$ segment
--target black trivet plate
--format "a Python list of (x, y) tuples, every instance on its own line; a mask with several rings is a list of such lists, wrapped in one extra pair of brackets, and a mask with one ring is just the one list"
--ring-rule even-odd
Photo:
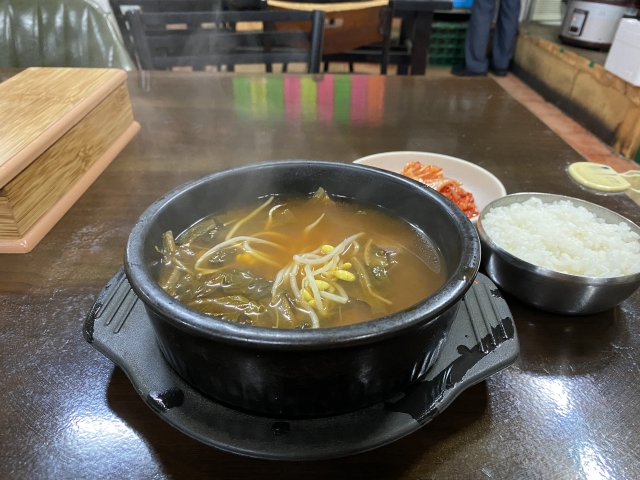
[(519, 345), (511, 313), (496, 286), (484, 275), (479, 274), (474, 285), (465, 296), (439, 358), (424, 379), (388, 401), (351, 413), (315, 419), (277, 419), (236, 410), (213, 401), (188, 385), (166, 362), (157, 345), (155, 335), (144, 307), (130, 287), (121, 269), (102, 291), (87, 319), (85, 326), (85, 338), (99, 351), (123, 369), (146, 404), (168, 423), (184, 433), (204, 443), (226, 451), (253, 457), (280, 460), (314, 460), (341, 457), (369, 450), (390, 443), (415, 431), (439, 414), (464, 390), (512, 364), (519, 355)]

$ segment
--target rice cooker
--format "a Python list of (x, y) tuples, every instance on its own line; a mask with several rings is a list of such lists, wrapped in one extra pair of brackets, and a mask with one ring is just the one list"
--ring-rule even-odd
[(563, 43), (582, 47), (608, 51), (611, 45), (620, 21), (624, 17), (634, 18), (638, 13), (636, 0), (570, 0), (562, 24), (560, 38)]

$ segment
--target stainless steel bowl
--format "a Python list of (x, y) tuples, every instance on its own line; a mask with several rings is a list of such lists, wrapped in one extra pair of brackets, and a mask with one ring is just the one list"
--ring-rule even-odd
[(487, 205), (480, 214), (477, 224), (481, 245), (482, 266), (493, 281), (503, 290), (511, 294), (523, 302), (549, 312), (572, 315), (583, 315), (592, 314), (607, 310), (619, 304), (637, 290), (640, 285), (640, 273), (619, 277), (599, 278), (573, 275), (561, 273), (532, 264), (509, 253), (494, 242), (483, 229), (482, 220), (492, 208), (523, 202), (534, 196), (546, 203), (562, 200), (571, 200), (575, 206), (581, 206), (609, 223), (627, 223), (634, 232), (640, 234), (640, 227), (622, 216), (598, 205), (578, 199), (560, 195), (541, 193), (519, 193), (506, 196), (496, 200)]

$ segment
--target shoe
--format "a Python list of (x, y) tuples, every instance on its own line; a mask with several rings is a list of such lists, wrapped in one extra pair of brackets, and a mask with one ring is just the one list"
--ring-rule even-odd
[(508, 71), (507, 69), (501, 69), (491, 68), (490, 70), (492, 74), (496, 76), (503, 77), (507, 75)]
[(451, 72), (454, 76), (467, 77), (477, 77), (486, 76), (488, 72), (476, 72), (468, 70), (465, 65), (456, 66), (452, 67)]

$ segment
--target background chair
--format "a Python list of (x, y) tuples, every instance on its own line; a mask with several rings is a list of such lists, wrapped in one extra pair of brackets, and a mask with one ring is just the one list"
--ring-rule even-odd
[(258, 2), (259, 5), (260, 0), (108, 0), (111, 7), (125, 45), (132, 58), (136, 56), (129, 25), (126, 19), (126, 11), (133, 9), (138, 9), (145, 13), (172, 12), (207, 12), (218, 11), (227, 9), (227, 2)]
[[(323, 51), (324, 70), (327, 71), (329, 62), (348, 62), (352, 72), (354, 62), (379, 63), (381, 73), (386, 75), (389, 55), (394, 4), (388, 0), (366, 0), (358, 2), (332, 2), (319, 4), (285, 0), (266, 0), (269, 7), (276, 10), (298, 9), (303, 10), (316, 8), (324, 11), (326, 15), (324, 44)], [(278, 30), (290, 29), (296, 27), (291, 25), (286, 26), (278, 25)]]
[(21, 68), (33, 66), (60, 67), (94, 67), (121, 68), (127, 70), (135, 70), (136, 66), (130, 57), (116, 28), (102, 9), (90, 0), (0, 0), (0, 67), (10, 67)]
[[(130, 27), (135, 51), (142, 68), (147, 70), (189, 66), (199, 70), (209, 65), (265, 64), (303, 62), (307, 63), (309, 73), (319, 73), (324, 31), (324, 12), (318, 11), (240, 11), (144, 13), (138, 10), (127, 11), (125, 18)], [(268, 25), (278, 25), (287, 22), (309, 22), (312, 29), (288, 32), (273, 31)], [(265, 30), (256, 32), (237, 32), (232, 26), (239, 22), (263, 22)]]

